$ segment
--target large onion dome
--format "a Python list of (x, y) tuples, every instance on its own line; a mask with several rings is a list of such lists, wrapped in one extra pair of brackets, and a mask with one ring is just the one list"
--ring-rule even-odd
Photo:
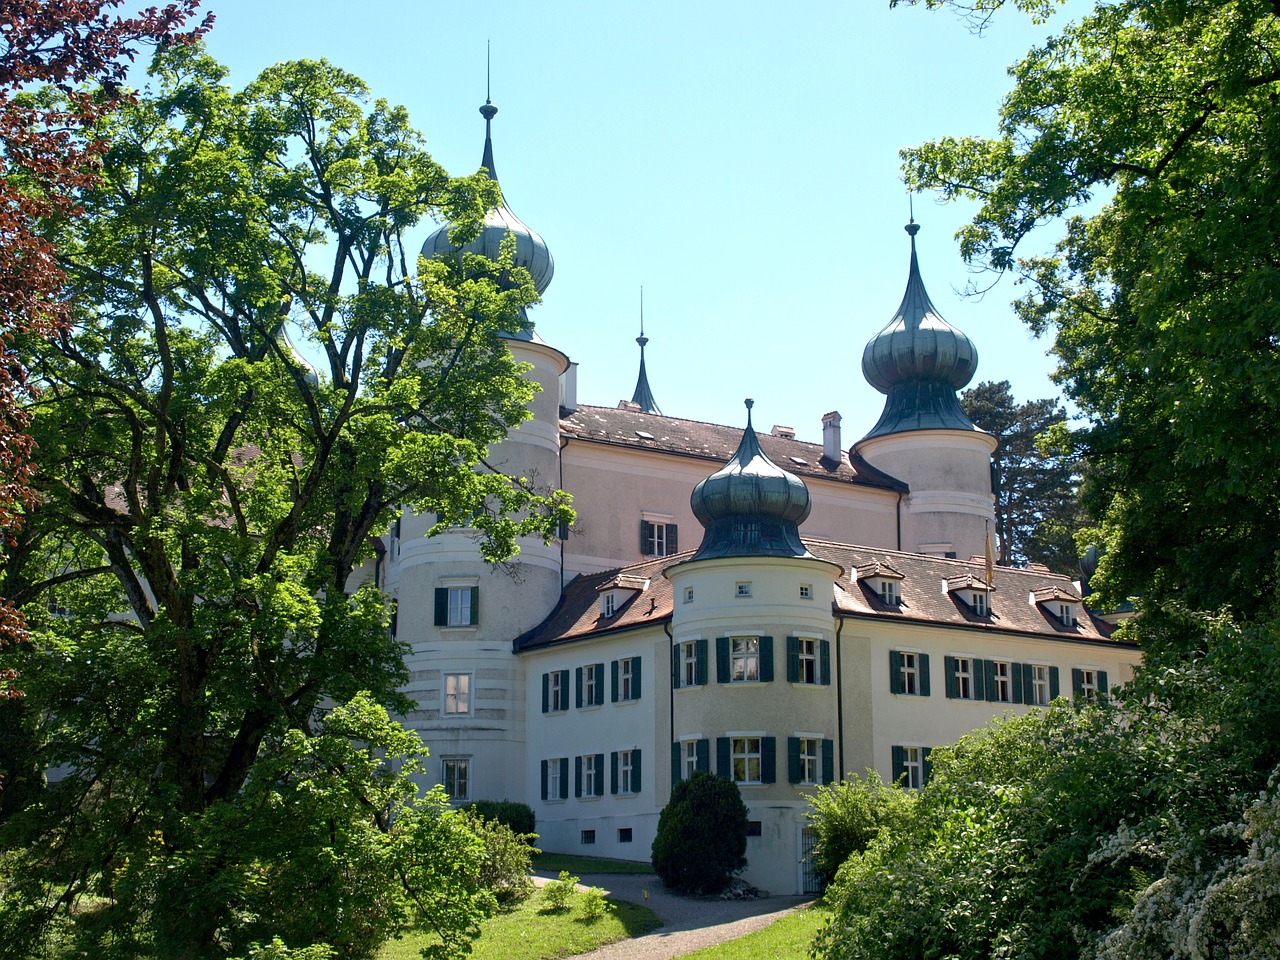
[[(516, 245), (515, 264), (528, 270), (538, 295), (542, 295), (549, 286), (554, 274), (554, 261), (547, 245), (541, 236), (528, 227), (511, 211), (504, 197), (500, 205), (487, 213), (480, 235), (470, 242), (459, 247), (450, 241), (451, 225), (445, 224), (434, 231), (425, 241), (421, 253), (423, 257), (430, 258), (456, 255), (459, 250), (483, 255), (497, 261), (501, 243), (509, 233), (514, 236)], [(481, 165), (495, 182), (498, 178), (494, 164), (491, 131), (491, 121), (499, 109), (489, 101), (478, 109), (485, 119), (486, 133)], [(518, 335), (527, 340), (533, 336), (531, 332)]]
[(927, 429), (978, 430), (961, 409), (956, 393), (970, 381), (977, 370), (977, 350), (967, 336), (944, 320), (929, 298), (920, 275), (914, 238), (920, 225), (912, 221), (905, 228), (912, 240), (907, 290), (893, 318), (865, 347), (862, 362), (864, 375), (870, 384), (888, 397), (881, 417), (866, 439), (892, 433)]
[(776, 465), (762, 451), (751, 423), (752, 400), (747, 400), (748, 422), (736, 453), (723, 468), (700, 482), (692, 491), (691, 501), (693, 513), (705, 529), (702, 544), (691, 560), (745, 556), (810, 557), (800, 539), (798, 527), (809, 515), (811, 507), (809, 491), (801, 479)]

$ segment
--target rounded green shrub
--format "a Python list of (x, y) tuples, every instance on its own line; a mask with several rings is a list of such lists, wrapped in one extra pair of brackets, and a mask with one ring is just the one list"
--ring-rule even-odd
[(499, 801), (491, 800), (478, 800), (466, 805), (463, 809), (467, 810), (486, 820), (499, 822), (510, 828), (514, 833), (522, 835), (531, 835), (535, 833), (535, 813), (528, 804), (503, 799)]
[(668, 888), (681, 893), (710, 894), (722, 891), (746, 865), (747, 810), (736, 785), (728, 779), (699, 771), (674, 785), (670, 800), (661, 812), (651, 858), (654, 870)]

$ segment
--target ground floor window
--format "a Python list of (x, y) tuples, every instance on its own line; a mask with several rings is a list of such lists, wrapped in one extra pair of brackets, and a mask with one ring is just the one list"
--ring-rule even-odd
[(470, 799), (470, 757), (444, 757), (442, 761), (442, 784), (448, 797), (454, 801), (466, 801)]

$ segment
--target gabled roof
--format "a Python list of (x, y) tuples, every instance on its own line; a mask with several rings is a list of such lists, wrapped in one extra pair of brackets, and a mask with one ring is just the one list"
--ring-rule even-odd
[[(568, 438), (724, 463), (732, 458), (742, 438), (741, 428), (650, 414), (636, 410), (580, 405), (575, 410), (565, 413), (560, 422), (561, 433)], [(909, 490), (905, 483), (873, 467), (860, 456), (842, 453), (839, 464), (826, 459), (821, 445), (759, 434), (760, 447), (769, 458), (789, 471), (805, 478), (818, 478), (900, 492)]]
[(1057, 584), (1045, 586), (1032, 590), (1030, 595), (1036, 603), (1054, 602), (1058, 600), (1077, 603), (1083, 602), (1081, 597), (1074, 587), (1064, 587)]
[(874, 578), (900, 580), (904, 579), (903, 574), (886, 562), (878, 560), (874, 560), (858, 565), (855, 569), (858, 580)]
[(988, 591), (993, 589), (981, 576), (970, 571), (965, 571), (945, 578), (945, 588), (948, 593), (958, 590), (965, 589)]
[[(996, 570), (999, 586), (988, 614), (980, 617), (939, 590), (939, 583), (964, 577), (983, 585), (981, 566), (969, 562), (805, 538), (805, 545), (813, 556), (839, 564), (844, 571), (835, 584), (832, 611), (835, 616), (973, 629), (994, 634), (1028, 635), (1074, 642), (1108, 642), (1114, 627), (1086, 610), (1077, 627), (1066, 626), (1040, 606), (1021, 602), (1023, 597), (1040, 589), (1072, 590), (1069, 579), (1053, 573), (1001, 567)], [(521, 652), (669, 622), (675, 606), (671, 581), (661, 571), (693, 556), (690, 551), (621, 568), (577, 577), (565, 587), (559, 604), (545, 622), (514, 641), (514, 650)], [(886, 605), (869, 586), (852, 578), (848, 572), (876, 564), (901, 574), (901, 604)], [(622, 577), (648, 578), (648, 587), (634, 596), (606, 621), (600, 614), (597, 589)]]

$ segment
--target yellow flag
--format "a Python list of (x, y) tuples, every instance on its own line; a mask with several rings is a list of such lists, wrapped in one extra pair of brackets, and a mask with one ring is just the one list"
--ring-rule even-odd
[(993, 546), (990, 528), (990, 523), (989, 519), (986, 523), (985, 554), (985, 572), (988, 589), (993, 589), (995, 584), (993, 582), (994, 570)]

